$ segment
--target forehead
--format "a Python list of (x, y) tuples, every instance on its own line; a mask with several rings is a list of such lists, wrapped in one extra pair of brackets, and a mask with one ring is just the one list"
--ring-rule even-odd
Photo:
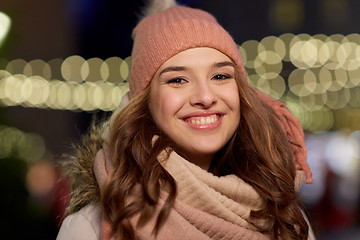
[(232, 62), (231, 61), (231, 60), (228, 56), (217, 50), (212, 48), (204, 47), (200, 47), (202, 48), (193, 48), (182, 51), (170, 58), (161, 65), (159, 69), (162, 69), (172, 65), (179, 66), (197, 66), (213, 64), (217, 62), (228, 61)]

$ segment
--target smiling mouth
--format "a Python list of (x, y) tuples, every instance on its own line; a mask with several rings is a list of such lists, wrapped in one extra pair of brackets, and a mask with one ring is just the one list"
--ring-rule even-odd
[(190, 117), (184, 120), (188, 123), (192, 123), (191, 124), (200, 126), (203, 125), (208, 125), (213, 124), (219, 121), (220, 117), (216, 114), (214, 114), (209, 116), (203, 117)]

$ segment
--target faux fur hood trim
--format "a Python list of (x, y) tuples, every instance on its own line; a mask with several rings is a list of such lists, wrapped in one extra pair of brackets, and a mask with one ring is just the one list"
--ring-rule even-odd
[(60, 163), (62, 169), (63, 177), (69, 181), (70, 187), (70, 203), (66, 210), (66, 214), (70, 214), (78, 211), (83, 207), (89, 204), (96, 204), (100, 203), (100, 190), (94, 174), (93, 166), (96, 154), (102, 148), (103, 140), (101, 136), (103, 128), (101, 124), (92, 123), (90, 129), (87, 134), (83, 136), (81, 142), (73, 145), (73, 154), (66, 156)]

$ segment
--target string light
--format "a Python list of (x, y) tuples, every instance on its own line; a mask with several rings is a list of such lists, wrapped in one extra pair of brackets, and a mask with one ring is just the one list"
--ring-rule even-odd
[[(297, 111), (306, 131), (320, 131), (337, 127), (339, 120), (338, 115), (331, 112), (346, 109), (350, 110), (360, 108), (360, 35), (355, 33), (347, 35), (335, 34), (329, 36), (322, 34), (313, 35), (285, 33), (279, 36), (267, 36), (260, 41), (250, 40), (238, 45), (241, 54), (247, 71), (250, 85), (257, 88), (266, 93), (291, 105), (291, 102), (298, 102), (298, 107), (304, 111)], [(28, 62), (21, 59), (7, 60), (1, 58), (1, 66), (5, 66), (0, 71), (0, 103), (5, 106), (19, 105), (29, 107), (92, 111), (96, 110), (113, 111), (119, 104), (123, 95), (128, 91), (128, 79), (131, 66), (131, 57), (124, 58), (112, 57), (104, 60), (97, 58), (86, 59), (76, 55), (63, 59), (53, 59), (47, 62), (39, 59), (35, 59)], [(359, 129), (360, 127), (352, 124), (352, 128)]]

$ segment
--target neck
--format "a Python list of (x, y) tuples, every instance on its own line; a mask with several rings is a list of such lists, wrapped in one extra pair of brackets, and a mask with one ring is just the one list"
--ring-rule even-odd
[(208, 171), (212, 162), (213, 158), (214, 158), (214, 154), (187, 154), (184, 156), (182, 156), (190, 162), (196, 165), (204, 170)]

